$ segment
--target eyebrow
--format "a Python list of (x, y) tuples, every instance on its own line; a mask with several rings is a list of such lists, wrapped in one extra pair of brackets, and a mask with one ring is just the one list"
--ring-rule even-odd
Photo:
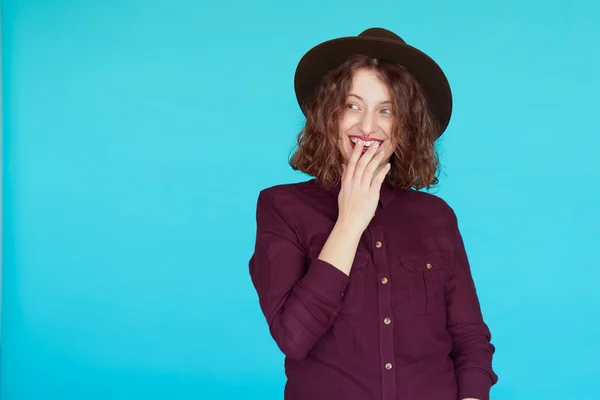
[[(349, 97), (352, 96), (357, 98), (358, 100), (363, 101), (365, 100), (361, 97), (355, 94), (352, 93), (348, 95)], [(389, 100), (383, 100), (385, 101), (381, 101), (379, 104), (383, 105), (384, 104), (391, 104), (391, 101)]]

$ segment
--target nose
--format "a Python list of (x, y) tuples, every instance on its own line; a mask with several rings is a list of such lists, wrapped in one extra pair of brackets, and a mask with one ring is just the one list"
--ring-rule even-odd
[(365, 113), (362, 117), (360, 124), (361, 133), (366, 137), (376, 132), (377, 127), (376, 126), (376, 121), (374, 117), (371, 113)]

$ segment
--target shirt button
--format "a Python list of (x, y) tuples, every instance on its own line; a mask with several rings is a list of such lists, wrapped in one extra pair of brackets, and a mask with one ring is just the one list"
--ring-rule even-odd
[(387, 363), (386, 362), (385, 367), (387, 370), (391, 370), (392, 369), (392, 365), (391, 363)]
[(382, 246), (382, 242), (378, 241), (376, 243), (376, 247), (379, 248), (383, 247)]
[(428, 263), (427, 263), (426, 267), (429, 269), (431, 269), (432, 268), (432, 264)]
[(391, 319), (389, 318), (385, 318), (384, 321), (385, 324), (388, 325), (391, 323)]
[(383, 284), (387, 284), (388, 283), (388, 279), (387, 277), (383, 277), (381, 280), (382, 285)]

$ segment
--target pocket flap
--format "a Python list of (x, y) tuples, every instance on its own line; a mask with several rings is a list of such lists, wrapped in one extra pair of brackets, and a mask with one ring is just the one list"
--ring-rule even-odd
[(449, 256), (438, 254), (424, 257), (411, 257), (409, 258), (401, 257), (401, 262), (404, 267), (409, 270), (415, 272), (426, 271), (433, 271), (441, 269), (445, 269), (450, 260)]

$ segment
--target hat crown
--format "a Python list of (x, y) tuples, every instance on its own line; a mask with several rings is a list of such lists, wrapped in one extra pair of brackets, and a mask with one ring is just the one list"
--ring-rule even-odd
[(357, 35), (360, 37), (370, 37), (374, 38), (391, 40), (400, 42), (405, 44), (405, 41), (393, 32), (386, 29), (380, 28), (370, 28)]
[(403, 39), (393, 32), (383, 28), (373, 27), (365, 30), (356, 36), (347, 36), (328, 40), (318, 44), (305, 53), (298, 64), (294, 78), (294, 84), (297, 100), (306, 117), (315, 93), (329, 72), (337, 68), (354, 55), (359, 54), (387, 61), (393, 64), (401, 65), (419, 84), (425, 95), (431, 114), (438, 124), (437, 138), (441, 135), (447, 127), (452, 113), (452, 94), (448, 80), (438, 64), (421, 50), (407, 44)]

